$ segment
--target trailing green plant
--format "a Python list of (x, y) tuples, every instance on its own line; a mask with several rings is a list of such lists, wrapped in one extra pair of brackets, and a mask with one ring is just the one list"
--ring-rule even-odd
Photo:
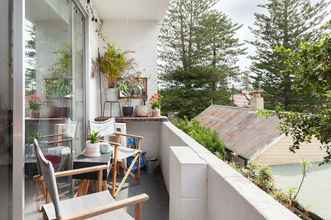
[(211, 129), (203, 127), (198, 121), (194, 120), (190, 121), (186, 118), (184, 119), (179, 119), (175, 120), (175, 125), (182, 130), (188, 134), (199, 143), (205, 147), (220, 158), (223, 159), (225, 155), (225, 146), (223, 142), (218, 136), (216, 132)]
[(95, 131), (92, 130), (89, 135), (88, 138), (88, 139), (92, 145), (93, 144), (98, 143), (100, 139), (99, 132)]
[(72, 60), (72, 55), (70, 46), (67, 45), (53, 53), (56, 55), (56, 62), (51, 66), (49, 70), (51, 73), (51, 78), (47, 79), (45, 79), (45, 88), (46, 96), (51, 97), (63, 97), (68, 96), (72, 94), (72, 81), (69, 75), (71, 70)]
[(72, 62), (72, 55), (71, 48), (69, 45), (65, 45), (64, 47), (55, 51), (54, 53), (56, 56), (56, 62), (52, 65), (50, 69), (49, 69), (54, 77), (63, 77), (68, 76), (71, 68)]
[(98, 62), (100, 70), (105, 76), (108, 80), (108, 84), (110, 88), (114, 88), (116, 85), (117, 81), (122, 75), (124, 71), (128, 69), (131, 65), (131, 61), (126, 58), (126, 53), (128, 53), (117, 48), (112, 44), (108, 43), (106, 47), (106, 50), (103, 56), (98, 59)]

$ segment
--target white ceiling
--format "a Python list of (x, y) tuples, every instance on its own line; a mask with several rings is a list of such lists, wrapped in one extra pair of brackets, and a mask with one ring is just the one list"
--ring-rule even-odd
[(165, 15), (168, 5), (169, 0), (92, 0), (93, 4), (97, 10), (99, 17), (104, 20), (160, 20)]

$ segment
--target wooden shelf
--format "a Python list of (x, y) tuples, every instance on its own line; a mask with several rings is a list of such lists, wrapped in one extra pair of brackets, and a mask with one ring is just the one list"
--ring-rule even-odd
[(50, 118), (42, 117), (38, 118), (26, 117), (25, 120), (28, 121), (64, 121), (68, 118), (60, 117), (62, 118)]
[[(134, 122), (132, 121), (142, 122), (147, 121), (145, 122), (152, 121), (157, 121), (161, 122), (168, 121), (168, 118), (165, 116), (162, 116), (158, 117), (116, 117), (115, 120), (116, 122), (121, 123)], [(109, 119), (111, 117), (98, 117), (94, 119), (97, 121), (104, 121)]]

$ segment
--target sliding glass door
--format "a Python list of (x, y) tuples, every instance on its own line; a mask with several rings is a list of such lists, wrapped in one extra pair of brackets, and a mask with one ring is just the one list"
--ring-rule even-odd
[(11, 50), (10, 46), (11, 36), (11, 18), (10, 14), (11, 10), (10, 0), (2, 0), (0, 8), (0, 83), (0, 195), (0, 219), (11, 219), (12, 189), (12, 157), (13, 135), (12, 123), (13, 103), (12, 95), (13, 85), (12, 76), (10, 67), (11, 59)]
[[(86, 137), (85, 71), (84, 67), (85, 49), (84, 45), (85, 39), (85, 19), (82, 13), (72, 0), (26, 0), (25, 33), (25, 106), (25, 212), (26, 218), (34, 219), (38, 207), (39, 191), (32, 177), (38, 173), (34, 151), (32, 145), (33, 139), (37, 138), (45, 155), (53, 164), (56, 170), (65, 170), (71, 168), (73, 159), (81, 150)], [(70, 180), (62, 180), (64, 187)]]

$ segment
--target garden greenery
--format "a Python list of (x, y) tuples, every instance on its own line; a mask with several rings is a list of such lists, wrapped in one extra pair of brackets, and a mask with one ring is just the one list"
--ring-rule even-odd
[[(303, 160), (302, 167), (302, 178), (298, 187), (299, 188), (289, 188), (287, 192), (285, 192), (276, 188), (272, 174), (272, 170), (271, 167), (255, 163), (250, 163), (246, 166), (242, 167), (238, 165), (232, 161), (224, 161), (226, 162), (260, 188), (272, 196), (278, 201), (291, 210), (300, 217), (306, 217), (307, 214), (305, 209), (304, 209), (296, 202), (297, 196), (301, 190), (304, 181), (307, 175), (309, 167), (309, 162)], [(222, 140), (218, 136), (216, 132), (211, 129), (203, 127), (198, 121), (194, 120), (189, 121), (186, 117), (185, 119), (175, 119), (174, 122), (175, 125), (186, 133), (221, 159), (228, 158), (226, 155), (225, 146)], [(269, 117), (270, 112), (261, 112), (261, 116)]]
[(194, 120), (190, 121), (186, 118), (184, 119), (176, 119), (175, 121), (175, 125), (186, 133), (188, 134), (199, 143), (205, 147), (220, 158), (224, 160), (225, 152), (225, 146), (223, 142), (218, 136), (216, 132), (211, 129), (203, 127), (198, 121)]

